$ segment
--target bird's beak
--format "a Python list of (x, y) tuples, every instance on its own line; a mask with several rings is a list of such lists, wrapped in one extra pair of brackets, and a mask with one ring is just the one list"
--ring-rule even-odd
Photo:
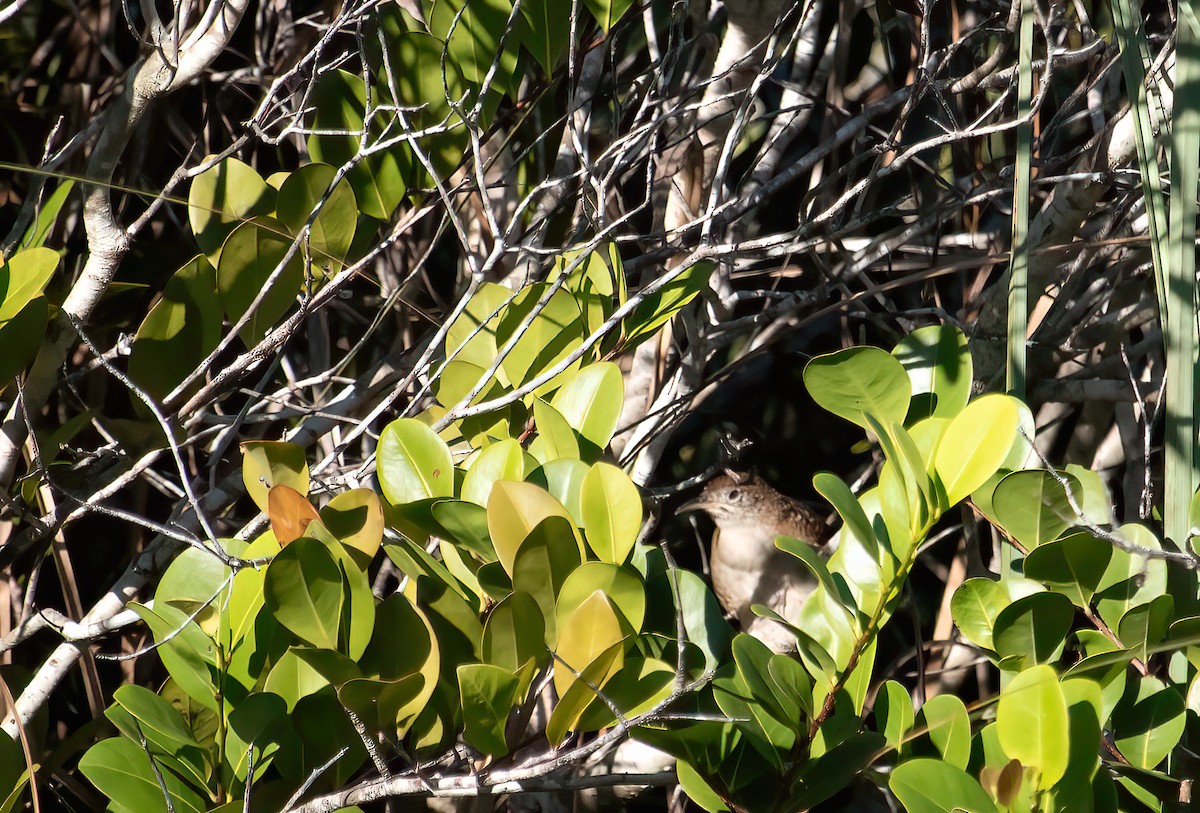
[(702, 496), (682, 504), (676, 511), (677, 514), (699, 511), (707, 511), (714, 507), (715, 503), (704, 499)]

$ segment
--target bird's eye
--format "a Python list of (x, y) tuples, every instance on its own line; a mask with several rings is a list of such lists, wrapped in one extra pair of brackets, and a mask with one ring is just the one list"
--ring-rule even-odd
[(741, 497), (741, 492), (737, 489), (732, 489), (728, 494), (729, 499), (737, 501)]

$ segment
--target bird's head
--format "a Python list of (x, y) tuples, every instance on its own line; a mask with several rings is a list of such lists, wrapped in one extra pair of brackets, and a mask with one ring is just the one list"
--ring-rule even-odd
[(769, 500), (769, 496), (774, 490), (756, 475), (734, 475), (726, 473), (719, 476), (708, 483), (698, 497), (686, 503), (679, 508), (680, 513), (692, 511), (704, 511), (718, 523), (723, 521), (736, 523), (739, 519), (746, 520), (759, 511), (763, 504), (764, 498)]

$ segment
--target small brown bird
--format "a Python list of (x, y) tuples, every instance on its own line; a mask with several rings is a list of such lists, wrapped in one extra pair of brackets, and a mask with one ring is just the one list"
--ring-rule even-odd
[(795, 651), (795, 637), (776, 622), (756, 616), (750, 608), (755, 604), (766, 605), (788, 620), (796, 618), (803, 602), (815, 589), (815, 579), (799, 560), (775, 547), (776, 536), (790, 536), (807, 543), (826, 555), (826, 527), (822, 518), (808, 506), (779, 492), (757, 476), (724, 474), (709, 482), (699, 497), (680, 507), (680, 512), (702, 510), (711, 517), (717, 528), (712, 545), (710, 568), (714, 592), (725, 610), (738, 620), (743, 631), (753, 635), (778, 652)]

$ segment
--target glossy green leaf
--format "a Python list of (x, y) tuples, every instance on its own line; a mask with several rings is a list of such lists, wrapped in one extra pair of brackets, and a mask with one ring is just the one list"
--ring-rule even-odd
[(0, 391), (4, 388), (13, 378), (27, 367), (35, 358), (42, 344), (49, 318), (49, 313), (46, 297), (40, 296), (35, 298), (11, 319), (0, 326), (0, 345), (6, 349), (0, 356)]
[(870, 415), (885, 426), (902, 423), (908, 410), (912, 386), (903, 367), (893, 356), (878, 348), (870, 347), (853, 347), (814, 358), (805, 367), (803, 375), (805, 386), (817, 404), (826, 410), (864, 428), (870, 428), (866, 416)]
[(740, 675), (727, 665), (715, 674), (712, 684), (713, 697), (724, 716), (734, 722), (742, 731), (756, 752), (777, 772), (783, 769), (782, 755), (794, 747), (796, 739), (795, 731), (770, 714), (766, 708), (755, 699)]
[[(301, 251), (296, 251), (284, 262), (291, 248), (292, 240), (283, 224), (269, 217), (257, 217), (236, 227), (224, 242), (217, 266), (217, 290), (222, 306), (231, 322), (238, 322), (265, 290), (265, 294), (240, 332), (243, 341), (249, 348), (258, 343), (295, 304), (305, 280), (305, 269)], [(283, 269), (276, 273), (282, 262)]]
[[(1100, 615), (1110, 627), (1117, 627), (1121, 619), (1130, 608), (1167, 593), (1167, 565), (1164, 560), (1136, 554), (1114, 547), (1107, 568), (1096, 589), (1095, 605)], [(1129, 543), (1148, 550), (1162, 550), (1162, 544), (1151, 530), (1139, 524), (1126, 524), (1113, 531)]]
[(545, 490), (529, 483), (508, 481), (498, 481), (493, 486), (487, 507), (489, 532), (500, 561), (511, 577), (518, 550), (533, 529), (548, 517), (559, 517), (570, 524), (574, 534), (574, 526), (564, 507)]
[(972, 380), (972, 363), (965, 336), (955, 326), (942, 324), (920, 328), (907, 334), (891, 352), (901, 363), (910, 378), (914, 400), (914, 410), (920, 405), (919, 411), (914, 417), (936, 416), (953, 419), (967, 404)]
[(424, 612), (401, 593), (394, 593), (377, 606), (373, 637), (360, 662), (364, 673), (388, 681), (396, 681), (418, 674), (423, 679), (418, 692), (410, 691), (410, 683), (404, 686), (404, 702), (389, 713), (400, 727), (406, 727), (428, 702), (436, 687), (440, 672), (440, 644), (431, 624)]
[(813, 476), (813, 484), (816, 489), (838, 512), (846, 526), (857, 538), (872, 560), (878, 560), (878, 546), (875, 534), (862, 506), (846, 484), (840, 477), (828, 472), (820, 472)]
[(182, 745), (199, 746), (199, 744), (179, 713), (170, 703), (148, 689), (132, 684), (128, 684), (118, 687), (113, 696), (115, 702), (137, 720), (140, 728), (147, 738), (159, 743), (167, 742)]
[(472, 746), (484, 754), (495, 757), (502, 756), (509, 751), (504, 736), (506, 722), (516, 700), (519, 681), (513, 673), (503, 668), (487, 664), (463, 664), (458, 667), (457, 674), (465, 726), (462, 737)]
[(646, 611), (646, 594), (642, 579), (636, 570), (627, 565), (620, 566), (605, 562), (589, 561), (581, 564), (568, 575), (559, 592), (555, 611), (560, 627), (571, 617), (581, 604), (597, 590), (601, 590), (616, 610), (626, 632), (632, 634), (640, 631), (644, 623)]
[(1080, 488), (1075, 493), (1086, 520), (1097, 526), (1104, 527), (1114, 523), (1114, 514), (1111, 497), (1102, 477), (1097, 472), (1078, 464), (1068, 464), (1062, 468), (1065, 473), (1074, 477), (1080, 483)]
[[(1080, 484), (1073, 476), (1053, 473), (1043, 469), (1034, 469), (1012, 472), (1001, 479), (992, 495), (993, 512), (1005, 530), (1029, 550), (1056, 539), (1069, 527), (1079, 522), (1071, 505), (1066, 489), (1070, 489), (1072, 493), (1081, 493)], [(1065, 488), (1058, 478), (1066, 482)]]
[[(315, 114), (311, 126), (318, 132), (308, 136), (307, 145), (312, 160), (339, 167), (350, 161), (359, 152), (366, 99), (366, 89), (361, 75), (341, 70), (321, 71), (314, 85), (310, 99)], [(378, 151), (354, 166), (345, 177), (353, 189), (358, 208), (362, 213), (378, 220), (388, 220), (406, 194), (406, 177), (410, 171), (412, 160), (406, 145), (398, 144), (390, 149)], [(378, 136), (373, 131), (371, 141)]]
[(996, 813), (996, 805), (975, 779), (959, 768), (934, 759), (915, 759), (897, 766), (889, 778), (888, 786), (909, 813), (953, 813), (958, 810), (970, 813)]
[(1023, 668), (1045, 663), (1056, 655), (1070, 629), (1074, 616), (1074, 607), (1068, 598), (1060, 594), (1047, 592), (1034, 594), (1018, 599), (1002, 610), (996, 618), (993, 630), (994, 648), (1001, 658), (1018, 657)]
[(729, 813), (730, 809), (717, 792), (713, 789), (690, 763), (682, 759), (677, 763), (676, 770), (677, 776), (680, 786), (691, 801), (708, 813)]
[(743, 633), (734, 638), (732, 649), (738, 675), (754, 702), (761, 705), (774, 719), (791, 730), (794, 735), (804, 733), (806, 723), (801, 713), (803, 705), (798, 699), (793, 686), (782, 685), (771, 671), (771, 665), (777, 655), (755, 638)]
[(555, 76), (555, 69), (566, 54), (571, 32), (569, 13), (564, 13), (560, 0), (530, 0), (521, 3), (521, 16), (519, 28), (522, 43), (542, 68), (545, 75), (549, 78)]
[(267, 568), (264, 584), (264, 595), (267, 607), (281, 624), (301, 639), (317, 647), (334, 650), (338, 645), (344, 590), (341, 570), (327, 547), (317, 540), (301, 537), (277, 554)]
[(539, 467), (529, 474), (528, 480), (544, 488), (562, 504), (578, 528), (584, 525), (582, 513), (581, 502), (582, 482), (592, 468), (580, 459), (564, 459), (551, 461)]
[(715, 266), (708, 262), (700, 262), (688, 268), (664, 286), (641, 300), (624, 323), (626, 350), (651, 336), (706, 288)]
[(384, 515), (378, 495), (369, 489), (359, 488), (338, 493), (319, 512), (320, 520), (328, 530), (351, 553), (359, 567), (365, 570), (378, 552), (382, 542), (384, 525)]
[(940, 694), (928, 700), (916, 713), (915, 728), (925, 729), (925, 734), (932, 743), (944, 762), (965, 770), (969, 761), (971, 749), (971, 727), (966, 708), (961, 699), (952, 694)]
[(454, 473), (450, 449), (427, 425), (415, 419), (401, 418), (390, 423), (381, 433), (376, 452), (378, 476), (381, 488), (389, 502), (396, 505), (432, 498), (454, 496)]
[(1144, 662), (1153, 653), (1151, 649), (1165, 637), (1173, 617), (1174, 603), (1171, 595), (1161, 595), (1148, 602), (1130, 608), (1122, 617), (1118, 625), (1117, 634), (1123, 644), (1133, 652), (1135, 657)]
[(1117, 747), (1133, 766), (1147, 770), (1157, 767), (1177, 745), (1184, 731), (1186, 716), (1184, 700), (1176, 689), (1151, 676), (1131, 682), (1124, 697), (1113, 714), (1112, 725)]
[(506, 29), (513, 4), (508, 0), (444, 0), (433, 4), (428, 19), (431, 33), (440, 38), (445, 38), (448, 59), (468, 84), (481, 85), (495, 64), (492, 82), (498, 92), (508, 92), (518, 62), (516, 36), (508, 36), (502, 43), (501, 36)]
[(994, 394), (976, 399), (952, 419), (943, 436), (935, 457), (935, 470), (943, 485), (949, 505), (953, 506), (976, 490), (991, 477), (1005, 460), (1016, 438), (1019, 415), (1018, 402), (1009, 396)]
[(895, 751), (899, 751), (915, 721), (912, 701), (908, 691), (894, 680), (886, 680), (876, 697), (874, 711), (879, 731), (883, 734), (888, 745)]
[(1044, 544), (1031, 551), (1024, 561), (1024, 572), (1027, 578), (1043, 582), (1049, 589), (1067, 596), (1077, 607), (1087, 608), (1106, 570), (1112, 554), (1112, 545), (1085, 532), (1076, 532), (1057, 541)]
[(1057, 676), (1051, 667), (1044, 665), (1038, 665), (1024, 670), (1010, 681), (1002, 690), (997, 711), (997, 731), (1001, 745), (1009, 756), (1018, 760), (1024, 765), (1039, 770), (1038, 788), (1047, 789), (1060, 779), (1066, 771), (1069, 754), (1067, 704)]
[[(582, 316), (577, 305), (569, 293), (561, 289), (551, 294), (549, 285), (540, 282), (523, 289), (505, 309), (497, 327), (497, 343), (503, 346), (516, 334), (525, 320), (534, 314), (528, 327), (521, 331), (511, 351), (504, 356), (501, 366), (508, 380), (517, 387), (533, 380), (545, 371), (563, 360), (582, 344), (583, 338)], [(549, 381), (537, 388), (534, 393), (542, 394), (557, 386), (557, 382)], [(579, 368), (580, 361), (576, 360), (567, 367), (567, 371)], [(544, 306), (538, 309), (541, 298), (549, 296)]]
[(536, 600), (544, 618), (547, 644), (551, 644), (556, 640), (557, 630), (555, 608), (559, 592), (568, 578), (580, 565), (582, 558), (571, 523), (561, 517), (551, 516), (542, 521), (530, 532), (522, 543), (515, 557), (512, 574), (513, 589), (529, 594)]
[(163, 398), (184, 380), (188, 372), (216, 347), (221, 338), (224, 312), (218, 296), (216, 271), (203, 255), (198, 255), (186, 263), (170, 277), (163, 290), (161, 298), (156, 301), (139, 327), (133, 343), (129, 363), (129, 371), (132, 378), (153, 396)]
[(686, 570), (672, 570), (668, 577), (672, 585), (671, 589), (677, 593), (679, 606), (683, 609), (683, 623), (688, 640), (696, 644), (704, 655), (706, 669), (713, 669), (726, 658), (734, 635), (733, 630), (725, 619), (723, 611), (707, 584), (696, 574)]
[(624, 401), (624, 382), (619, 368), (613, 362), (600, 362), (586, 366), (566, 381), (553, 396), (551, 404), (577, 433), (600, 450), (605, 449), (610, 441), (617, 426)]
[(292, 712), (299, 701), (328, 687), (335, 688), (346, 681), (359, 677), (360, 673), (355, 663), (342, 654), (327, 649), (317, 650), (300, 647), (290, 647), (273, 665), (266, 678), (264, 689), (280, 697), (286, 702), (288, 711)]
[(643, 512), (640, 493), (627, 474), (616, 466), (602, 462), (594, 464), (582, 484), (580, 497), (581, 507), (588, 544), (600, 559), (615, 564), (620, 564), (627, 560), (640, 532), (643, 519)]
[(540, 463), (544, 464), (556, 459), (567, 458), (578, 458), (580, 454), (578, 442), (575, 432), (560, 413), (548, 403), (540, 398), (535, 397), (533, 404), (534, 419), (538, 434), (529, 447), (529, 453)]
[[(669, 696), (674, 687), (675, 671), (671, 666), (660, 660), (629, 655), (620, 670), (614, 674), (604, 687), (604, 694), (626, 719), (648, 711)], [(579, 731), (600, 730), (619, 723), (617, 718), (602, 698), (595, 698), (578, 720)]]
[(632, 5), (632, 0), (584, 0), (584, 4), (600, 26), (603, 31), (607, 34), (616, 23)]
[[(564, 698), (577, 680), (575, 672), (581, 673), (604, 653), (623, 641), (624, 635), (616, 610), (602, 591), (596, 590), (579, 605), (560, 628), (554, 671), (554, 686), (559, 697)], [(618, 652), (594, 685), (600, 689), (609, 676), (620, 669), (623, 660)]]
[(225, 753), (226, 759), (238, 780), (245, 782), (249, 771), (250, 749), (254, 750), (253, 760), (257, 779), (270, 766), (271, 758), (284, 738), (289, 735), (291, 728), (287, 720), (287, 703), (277, 695), (264, 692), (251, 695), (238, 704), (229, 714)]
[(431, 509), (433, 518), (449, 534), (449, 541), (469, 551), (485, 563), (496, 561), (496, 554), (489, 537), (486, 509), (480, 505), (459, 500), (441, 500), (434, 503)]
[(519, 442), (513, 437), (495, 443), (482, 450), (476, 458), (467, 472), (462, 485), (461, 496), (463, 500), (486, 507), (494, 483), (498, 480), (508, 480), (519, 481), (524, 478), (524, 452)]
[(216, 265), (227, 237), (247, 219), (271, 214), (275, 210), (276, 193), (251, 166), (230, 156), (194, 178), (189, 192), (188, 215), (190, 224), (200, 250)]
[(182, 692), (198, 704), (217, 712), (215, 675), (216, 669), (216, 656), (214, 642), (193, 622), (187, 621), (188, 615), (177, 608), (168, 605), (152, 608), (132, 602), (128, 605), (150, 629), (159, 645), (155, 648), (163, 664)]
[(306, 248), (315, 268), (324, 270), (326, 274), (338, 270), (349, 252), (353, 241), (358, 215), (355, 195), (345, 177), (333, 186), (337, 170), (328, 164), (312, 163), (303, 165), (291, 172), (279, 190), (276, 215), (293, 236), (298, 235), (319, 205), (319, 210), (311, 225)]
[(497, 354), (496, 329), (506, 305), (515, 297), (514, 292), (506, 287), (491, 282), (482, 284), (468, 302), (464, 310), (451, 324), (446, 336), (445, 349), (447, 357), (473, 364), (482, 371), (491, 366)]
[(295, 444), (278, 441), (246, 441), (241, 443), (243, 482), (249, 495), (259, 509), (265, 513), (268, 509), (268, 495), (270, 488), (279, 485), (287, 485), (303, 495), (307, 495), (309, 488), (309, 472), (304, 448)]
[(169, 809), (181, 813), (201, 813), (207, 809), (204, 797), (170, 770), (159, 770), (170, 800), (170, 808), (164, 795), (150, 757), (140, 745), (128, 739), (116, 737), (102, 740), (91, 747), (80, 760), (78, 768), (102, 793), (122, 809), (142, 813), (166, 813)]
[[(619, 642), (598, 653), (582, 671), (578, 680), (572, 676), (569, 688), (558, 700), (546, 725), (546, 736), (549, 741), (556, 744), (561, 743), (571, 730), (581, 730), (580, 723), (586, 710), (596, 701), (601, 699), (596, 690), (604, 692), (610, 679), (620, 672), (624, 665), (624, 642)], [(562, 662), (556, 660), (554, 676), (557, 680), (560, 671), (568, 671), (568, 667)]]
[(518, 672), (530, 659), (540, 663), (548, 653), (545, 644), (544, 621), (541, 610), (532, 596), (523, 592), (514, 592), (493, 607), (484, 624), (481, 647), (484, 662), (503, 668), (511, 673)]

